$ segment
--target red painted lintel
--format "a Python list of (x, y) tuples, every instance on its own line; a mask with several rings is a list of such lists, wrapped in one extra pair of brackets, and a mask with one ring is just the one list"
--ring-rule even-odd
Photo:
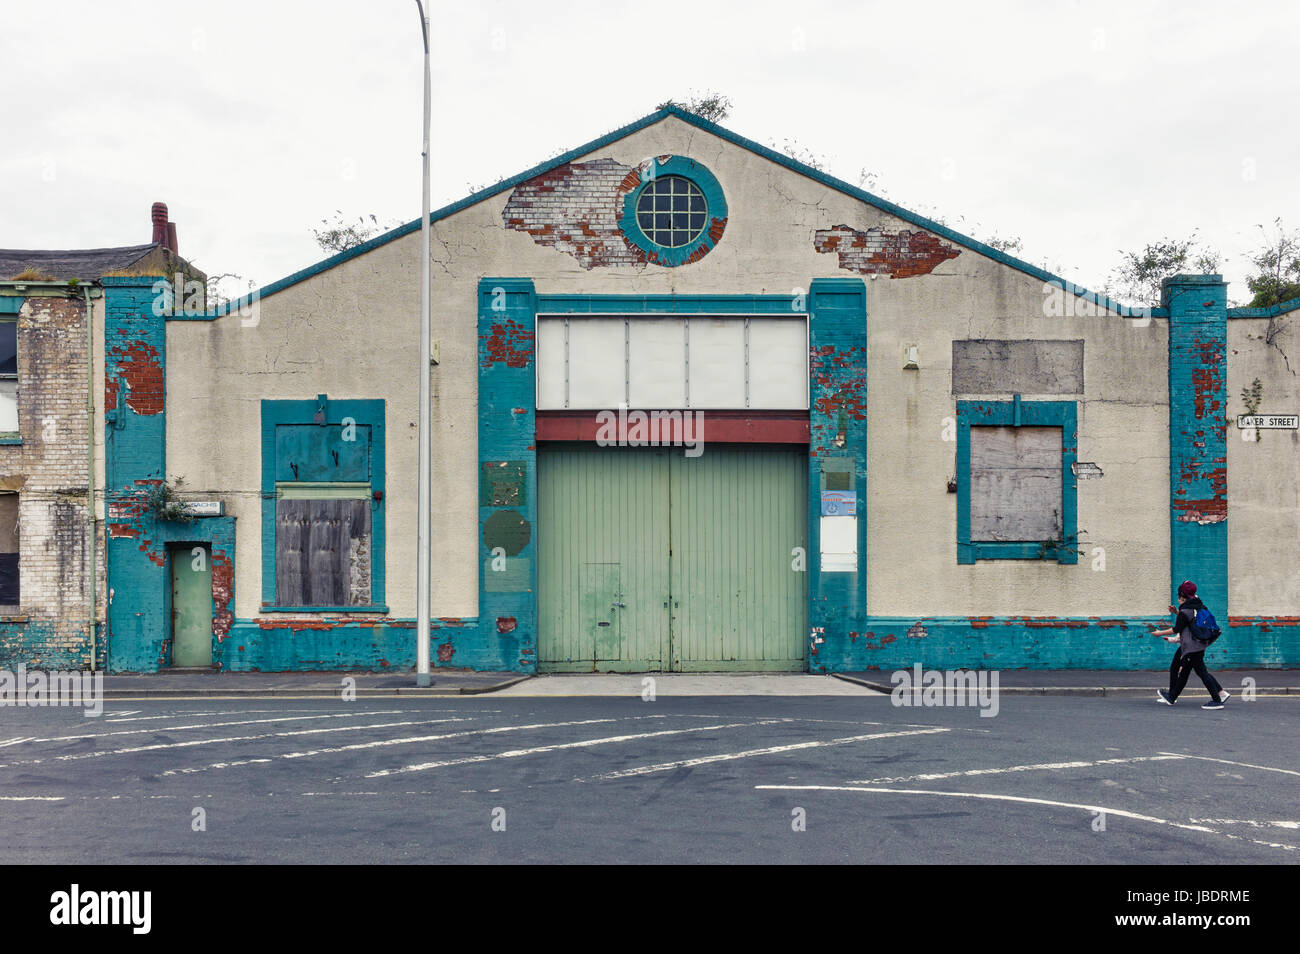
[[(687, 431), (692, 440), (722, 443), (763, 443), (806, 444), (810, 442), (810, 426), (808, 412), (774, 411), (705, 411), (694, 412), (703, 416), (697, 419), (702, 425), (702, 431), (697, 434), (693, 428)], [(536, 415), (535, 436), (538, 441), (596, 441), (601, 426), (596, 411), (537, 411)], [(626, 431), (619, 433), (619, 440), (626, 440)]]

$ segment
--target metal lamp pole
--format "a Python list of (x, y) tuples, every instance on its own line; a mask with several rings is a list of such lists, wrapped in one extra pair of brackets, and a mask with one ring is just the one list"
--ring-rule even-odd
[(421, 0), (416, 0), (420, 18), (424, 47), (423, 172), (421, 230), (421, 357), (419, 387), (419, 433), (417, 532), (417, 685), (422, 687), (431, 685), (430, 664), (430, 573), (431, 449), (429, 413), (431, 354), (430, 267), (430, 156), (431, 74), (429, 44), (429, 24)]

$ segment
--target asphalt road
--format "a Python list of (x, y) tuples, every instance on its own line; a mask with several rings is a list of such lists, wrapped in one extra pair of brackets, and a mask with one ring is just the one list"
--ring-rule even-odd
[(85, 718), (77, 709), (0, 709), (0, 863), (763, 862), (929, 863), (1296, 864), (1300, 853), (1300, 697), (1235, 700), (1220, 713), (1200, 710), (1203, 693), (1190, 693), (1173, 709), (1135, 698), (1003, 697), (996, 718), (981, 717), (975, 708), (905, 708), (878, 694), (848, 697), (550, 698), (475, 697), (357, 701), (249, 699), (107, 703), (102, 718)]

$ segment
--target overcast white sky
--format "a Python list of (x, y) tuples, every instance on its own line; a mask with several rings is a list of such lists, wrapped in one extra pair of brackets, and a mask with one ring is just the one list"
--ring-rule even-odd
[[(790, 139), (825, 158), (829, 171), (854, 183), (864, 167), (879, 175), (878, 190), (905, 207), (941, 214), (960, 232), (1021, 237), (1024, 257), (1089, 287), (1100, 287), (1122, 250), (1195, 230), (1226, 254), (1230, 299), (1245, 300), (1246, 255), (1275, 216), (1300, 227), (1299, 3), (974, 3), (734, 2), (488, 2), (458, 5), (434, 1), (433, 208), (649, 113), (660, 101), (715, 89), (735, 102), (727, 128), (765, 144)], [(336, 211), (405, 222), (419, 217), (420, 189), (421, 46), (414, 0), (256, 0), (56, 0), (6, 6), (0, 41), (0, 84), (6, 105), (0, 165), (0, 248), (67, 248), (141, 244), (150, 240), (149, 204), (166, 200), (178, 226), (181, 252), (209, 272), (237, 272), (263, 286), (323, 257), (308, 229)]]

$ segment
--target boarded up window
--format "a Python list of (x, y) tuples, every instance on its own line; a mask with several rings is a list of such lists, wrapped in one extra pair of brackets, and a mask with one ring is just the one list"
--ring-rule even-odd
[(371, 515), (369, 499), (279, 499), (276, 503), (276, 604), (282, 606), (316, 606), (331, 607), (371, 605)]
[(0, 494), (0, 606), (15, 608), (20, 605), (19, 573), (19, 496), (15, 494)]
[(1061, 539), (1063, 533), (1062, 496), (1062, 427), (1043, 427), (977, 426), (970, 429), (970, 522), (972, 542), (1042, 542)]

